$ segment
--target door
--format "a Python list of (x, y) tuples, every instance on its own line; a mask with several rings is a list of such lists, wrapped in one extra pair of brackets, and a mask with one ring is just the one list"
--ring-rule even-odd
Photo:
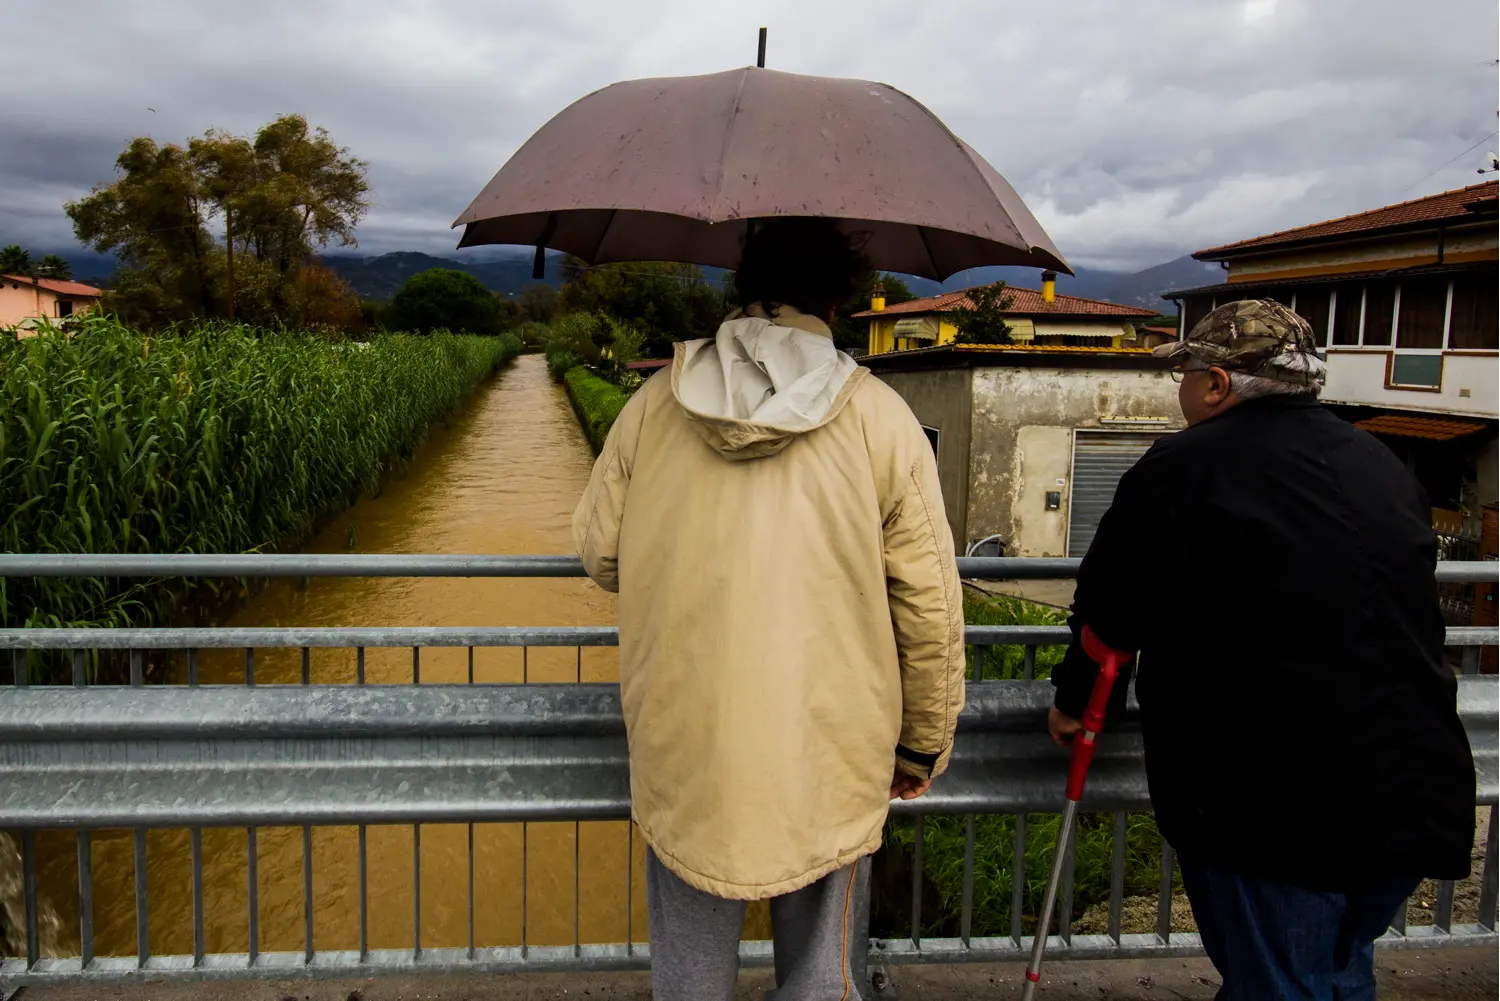
[(1156, 433), (1085, 431), (1075, 431), (1069, 514), (1067, 554), (1071, 557), (1081, 557), (1086, 553), (1104, 513), (1112, 502), (1119, 480), (1146, 452), (1160, 435)]

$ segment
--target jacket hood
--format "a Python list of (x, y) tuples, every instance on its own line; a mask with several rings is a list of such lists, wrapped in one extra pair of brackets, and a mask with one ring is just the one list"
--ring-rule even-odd
[(713, 338), (678, 343), (671, 376), (673, 395), (692, 420), (699, 435), (729, 461), (775, 455), (798, 436), (830, 422), (841, 411), (866, 372), (834, 345), (829, 327), (821, 321), (783, 305), (773, 320), (756, 304), (727, 318)]

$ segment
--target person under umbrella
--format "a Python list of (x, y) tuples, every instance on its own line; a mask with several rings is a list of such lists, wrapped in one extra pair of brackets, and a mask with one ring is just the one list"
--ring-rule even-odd
[(859, 999), (867, 949), (869, 857), (880, 845), (889, 799), (919, 797), (947, 765), (965, 692), (962, 594), (932, 448), (904, 400), (833, 345), (829, 322), (869, 265), (832, 220), (784, 219), (763, 223), (747, 241), (734, 279), (743, 305), (710, 338), (678, 344), (673, 363), (638, 389), (613, 425), (573, 519), (574, 540), (590, 577), (619, 596), (621, 694), (629, 747), (633, 817), (649, 846), (646, 872), (654, 997), (662, 1001), (726, 1001), (733, 996), (746, 901), (770, 900), (778, 1001)]

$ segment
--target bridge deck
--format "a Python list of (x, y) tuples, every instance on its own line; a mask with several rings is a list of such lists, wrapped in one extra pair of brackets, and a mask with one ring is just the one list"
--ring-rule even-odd
[[(649, 975), (639, 972), (604, 974), (529, 974), (506, 976), (383, 977), (366, 980), (151, 984), (111, 986), (109, 996), (120, 1001), (407, 1001), (575, 1001), (650, 1001)], [(1218, 986), (1217, 971), (1204, 959), (1063, 962), (1049, 967), (1042, 991), (1049, 1001), (1211, 1001)], [(1493, 1001), (1500, 986), (1500, 966), (1495, 949), (1481, 948), (1387, 951), (1377, 955), (1381, 1001)], [(1019, 996), (1022, 968), (1019, 964), (904, 967), (891, 970), (896, 986), (869, 999), (897, 998), (901, 1001), (988, 1001)], [(98, 1001), (100, 989), (90, 986), (29, 987), (15, 1001)], [(771, 971), (765, 969), (743, 970), (735, 1001), (760, 1001), (775, 984)]]

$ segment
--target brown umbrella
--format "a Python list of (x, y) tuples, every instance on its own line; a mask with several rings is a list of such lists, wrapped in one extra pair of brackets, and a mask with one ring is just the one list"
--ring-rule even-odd
[(886, 84), (746, 68), (711, 75), (629, 81), (606, 87), (573, 103), (536, 132), (510, 159), (453, 224), (466, 226), (459, 245), (524, 244), (552, 248), (593, 263), (657, 260), (735, 267), (749, 221), (789, 215), (839, 219), (846, 230), (870, 233), (865, 250), (877, 268), (941, 280), (963, 269), (991, 265), (1022, 265), (1072, 271), (1014, 189), (988, 163), (916, 100)]

